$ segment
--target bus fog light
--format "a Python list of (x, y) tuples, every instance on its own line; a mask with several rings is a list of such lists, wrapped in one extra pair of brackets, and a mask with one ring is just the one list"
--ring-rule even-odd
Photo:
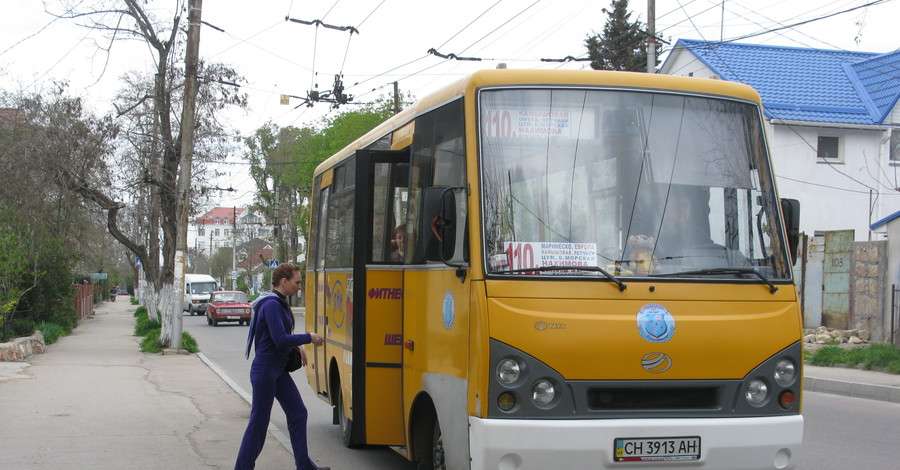
[(517, 381), (520, 375), (521, 368), (516, 360), (509, 358), (499, 361), (497, 368), (497, 376), (499, 381), (504, 384), (511, 384)]
[(787, 409), (791, 409), (796, 402), (796, 397), (793, 391), (789, 390), (784, 390), (779, 396), (779, 403), (782, 408)]
[(538, 380), (533, 387), (533, 401), (540, 406), (546, 406), (550, 404), (555, 397), (555, 387), (549, 380)]
[(792, 384), (796, 375), (796, 369), (794, 365), (790, 360), (782, 359), (776, 365), (774, 373), (774, 379), (778, 385), (785, 386)]
[(514, 408), (516, 404), (516, 400), (513, 394), (509, 392), (504, 392), (498, 396), (497, 404), (499, 408), (503, 411), (508, 412)]
[(760, 405), (767, 399), (768, 393), (768, 388), (763, 380), (755, 379), (749, 382), (745, 395), (746, 400), (752, 405)]

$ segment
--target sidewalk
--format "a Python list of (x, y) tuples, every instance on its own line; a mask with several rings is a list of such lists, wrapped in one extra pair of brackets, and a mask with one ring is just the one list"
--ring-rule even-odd
[[(32, 469), (77, 468), (104, 470), (177, 468), (182, 469), (232, 469), (249, 414), (249, 405), (196, 355), (152, 355), (139, 352), (138, 338), (133, 336), (134, 308), (123, 295), (117, 302), (104, 303), (69, 336), (48, 347), (45, 353), (32, 356), (29, 363), (0, 363), (0, 440), (3, 444), (0, 454), (0, 468)], [(293, 457), (271, 434), (256, 466), (262, 469), (293, 468)]]
[(860, 398), (871, 399), (900, 403), (900, 375), (851, 368), (833, 367), (819, 367), (806, 364), (804, 368), (804, 390), (841, 395)]
[[(132, 335), (134, 322), (132, 306), (122, 297), (120, 301), (99, 306), (94, 317), (86, 319), (71, 335), (48, 347), (45, 353), (32, 356), (29, 363), (0, 363), (0, 442), (4, 443), (0, 457), (0, 468), (33, 469), (62, 468), (87, 468), (100, 470), (177, 468), (182, 469), (231, 469), (249, 416), (249, 404), (196, 355), (152, 355), (139, 352), (138, 339)], [(900, 403), (900, 375), (851, 369), (808, 366), (804, 368), (806, 390)], [(293, 468), (293, 458), (271, 434), (257, 464), (260, 469)]]

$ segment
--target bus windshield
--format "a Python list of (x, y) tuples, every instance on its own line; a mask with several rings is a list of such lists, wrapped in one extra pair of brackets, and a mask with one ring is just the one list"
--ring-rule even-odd
[(598, 268), (619, 277), (640, 276), (691, 277), (743, 277), (757, 279), (790, 279), (790, 266), (757, 105), (732, 99), (671, 93), (571, 88), (483, 89), (479, 95), (479, 142), (485, 265), (487, 274), (597, 276)]

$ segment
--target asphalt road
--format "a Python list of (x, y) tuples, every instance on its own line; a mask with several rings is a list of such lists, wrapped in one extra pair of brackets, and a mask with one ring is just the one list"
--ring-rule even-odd
[[(812, 392), (804, 393), (804, 442), (799, 469), (808, 470), (884, 469), (897, 468), (900, 464), (900, 426), (900, 404)], [(389, 449), (376, 447), (360, 449), (347, 449), (342, 446), (338, 427), (332, 424), (332, 408), (314, 395), (302, 370), (292, 374), (309, 409), (310, 452), (319, 464), (341, 469), (412, 470), (416, 466)], [(250, 394), (249, 369), (251, 361), (243, 359), (248, 327), (226, 324), (215, 327), (208, 326), (203, 316), (185, 316), (183, 325), (198, 341), (203, 354), (243, 390)], [(273, 411), (272, 424), (286, 436), (286, 424), (284, 416), (277, 407)], [(236, 453), (242, 436), (234, 436)], [(276, 441), (270, 439), (266, 445), (281, 445)], [(298, 317), (298, 325), (304, 321)]]
[[(332, 424), (332, 408), (316, 396), (306, 379), (305, 371), (301, 369), (292, 374), (309, 412), (308, 426), (310, 455), (320, 465), (337, 469), (414, 470), (415, 465), (388, 448), (380, 447), (369, 447), (361, 449), (347, 449), (342, 445), (339, 427)], [(207, 325), (205, 316), (184, 316), (183, 318), (183, 330), (189, 332), (198, 341), (202, 354), (217, 368), (249, 395), (252, 390), (249, 378), (250, 360), (245, 360), (244, 353), (249, 326), (239, 326), (235, 323), (223, 323), (216, 327)], [(277, 405), (273, 409), (271, 423), (287, 440), (287, 427), (284, 415)], [(242, 435), (234, 437), (234, 453), (236, 457)], [(270, 437), (265, 446), (282, 445)], [(304, 319), (298, 315), (297, 323), (302, 326)]]

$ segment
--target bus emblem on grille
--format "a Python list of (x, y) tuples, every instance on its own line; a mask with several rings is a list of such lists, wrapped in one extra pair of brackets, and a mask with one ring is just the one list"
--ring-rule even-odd
[(659, 373), (667, 371), (672, 366), (672, 359), (666, 354), (657, 352), (653, 352), (644, 356), (641, 361), (643, 368), (649, 372), (654, 373)]
[(659, 304), (652, 303), (644, 305), (638, 312), (636, 319), (639, 332), (644, 339), (649, 342), (667, 342), (673, 337), (675, 330), (675, 319), (665, 307)]

